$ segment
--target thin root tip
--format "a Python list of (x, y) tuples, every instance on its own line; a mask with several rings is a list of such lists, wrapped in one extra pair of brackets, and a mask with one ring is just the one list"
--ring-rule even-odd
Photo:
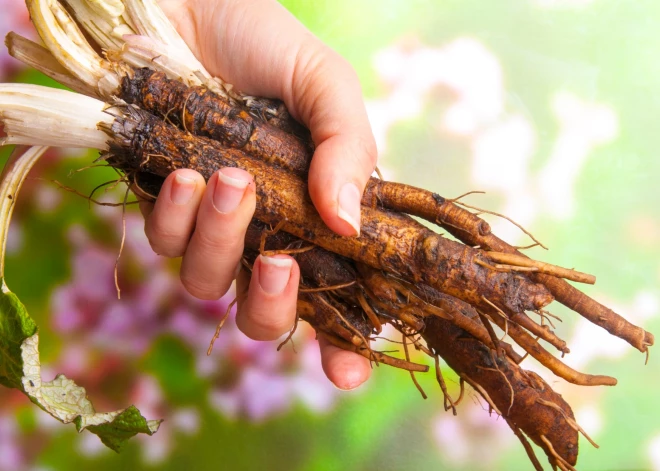
[(647, 347), (653, 346), (654, 344), (654, 336), (653, 334), (649, 332), (645, 332), (644, 346)]
[(616, 378), (607, 376), (603, 376), (602, 378), (602, 382), (601, 384), (605, 386), (615, 386), (618, 384), (618, 380)]

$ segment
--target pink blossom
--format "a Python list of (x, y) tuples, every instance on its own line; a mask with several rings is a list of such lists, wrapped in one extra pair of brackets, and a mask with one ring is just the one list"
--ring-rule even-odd
[(3, 415), (0, 415), (0, 471), (12, 471), (20, 469), (25, 465), (25, 459), (20, 444), (18, 443), (19, 437), (18, 427), (13, 416)]
[[(26, 6), (24, 0), (0, 0), (0, 32), (0, 37), (4, 38), (11, 30), (26, 37), (33, 38), (35, 34), (30, 22)], [(0, 47), (0, 81), (6, 81), (11, 74), (24, 67), (20, 62), (12, 58), (8, 53), (6, 47)]]
[[(86, 351), (98, 350), (105, 353), (102, 359), (86, 367), (112, 372), (122, 366), (113, 363), (128, 361), (146, 353), (154, 339), (165, 333), (175, 334), (195, 353), (198, 375), (213, 383), (209, 401), (222, 413), (230, 417), (243, 416), (255, 421), (262, 421), (290, 410), (294, 403), (300, 403), (316, 411), (326, 411), (332, 406), (338, 393), (321, 371), (319, 351), (309, 329), (301, 326), (296, 337), (297, 355), (288, 346), (278, 353), (276, 342), (258, 342), (248, 339), (235, 327), (233, 310), (210, 356), (205, 354), (216, 324), (225, 313), (229, 302), (235, 296), (231, 292), (219, 301), (200, 301), (187, 294), (176, 274), (169, 269), (166, 259), (153, 254), (144, 235), (140, 216), (129, 213), (126, 217), (127, 238), (119, 265), (119, 276), (122, 298), (117, 299), (114, 281), (114, 269), (117, 247), (105, 247), (94, 242), (79, 227), (72, 231), (70, 239), (73, 245), (71, 281), (55, 289), (52, 296), (53, 326), (62, 335), (76, 339), (60, 358), (63, 367), (84, 378), (86, 365), (75, 361), (75, 355), (86, 356)], [(147, 405), (160, 404), (164, 411), (148, 410), (142, 415), (153, 417), (168, 416), (171, 412), (161, 397), (143, 401)], [(159, 461), (163, 456), (162, 439), (149, 445), (149, 461)], [(148, 390), (145, 376), (139, 375), (134, 379), (139, 398)], [(117, 228), (121, 228), (121, 213), (101, 211)]]

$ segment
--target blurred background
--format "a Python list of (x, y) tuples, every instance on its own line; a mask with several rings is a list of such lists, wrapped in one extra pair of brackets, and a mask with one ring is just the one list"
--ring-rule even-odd
[[(442, 410), (442, 397), (432, 374), (419, 378), (430, 398), (424, 402), (405, 372), (379, 366), (367, 386), (350, 393), (337, 391), (323, 376), (313, 332), (304, 328), (295, 335), (296, 354), (289, 344), (278, 354), (275, 343), (255, 343), (243, 337), (229, 321), (209, 358), (205, 353), (216, 323), (232, 298), (231, 293), (218, 302), (200, 302), (186, 295), (177, 278), (178, 263), (153, 255), (143, 235), (141, 216), (131, 208), (127, 216), (127, 245), (120, 262), (121, 301), (117, 301), (112, 274), (121, 236), (121, 208), (91, 206), (84, 198), (59, 190), (53, 179), (86, 193), (117, 175), (104, 167), (76, 171), (91, 164), (95, 154), (75, 150), (52, 152), (33, 171), (19, 198), (8, 246), (7, 282), (40, 326), (45, 379), (61, 371), (85, 387), (99, 412), (136, 404), (147, 419), (165, 418), (157, 435), (133, 439), (120, 456), (106, 449), (94, 435), (60, 424), (39, 410), (17, 391), (0, 388), (0, 470), (136, 469), (405, 470), (523, 470), (531, 468), (521, 445), (501, 419), (488, 415), (486, 404), (470, 391), (456, 418)], [(654, 0), (501, 0), (495, 3), (475, 0), (348, 0), (318, 1), (288, 0), (281, 2), (311, 30), (353, 63), (361, 79), (380, 154), (380, 168), (387, 178), (421, 186), (451, 198), (475, 189), (488, 194), (467, 196), (464, 202), (506, 214), (535, 233), (551, 250), (533, 249), (527, 253), (543, 260), (596, 274), (599, 282), (585, 291), (656, 334), (660, 333), (660, 157), (656, 117), (660, 115), (660, 27), (660, 3)], [(652, 349), (648, 367), (640, 353), (557, 305), (551, 311), (565, 319), (557, 328), (572, 349), (565, 362), (587, 372), (615, 375), (620, 384), (613, 388), (577, 388), (546, 374), (528, 358), (523, 365), (543, 375), (571, 404), (581, 425), (602, 446), (598, 451), (581, 439), (580, 470), (660, 470), (660, 410), (656, 399), (660, 382), (660, 362)], [(0, 35), (12, 30), (33, 37), (23, 0), (0, 0)], [(52, 84), (49, 80), (13, 60), (0, 50), (0, 80)], [(491, 218), (495, 232), (513, 244), (526, 245), (530, 242), (509, 222)], [(124, 189), (117, 186), (104, 193), (105, 201), (122, 201)], [(451, 392), (459, 392), (455, 374), (446, 370)], [(3, 162), (10, 150), (1, 149)]]

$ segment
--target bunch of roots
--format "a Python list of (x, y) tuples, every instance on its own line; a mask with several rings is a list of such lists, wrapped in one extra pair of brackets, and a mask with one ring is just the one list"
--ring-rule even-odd
[[(430, 368), (410, 361), (410, 347), (433, 357), (437, 379), (444, 395), (444, 407), (455, 414), (466, 382), (505, 420), (522, 443), (535, 469), (542, 469), (529, 440), (544, 451), (552, 467), (572, 471), (577, 460), (579, 427), (569, 405), (538, 375), (519, 366), (528, 354), (565, 381), (584, 386), (616, 385), (615, 378), (575, 371), (547, 350), (547, 345), (566, 355), (570, 348), (554, 333), (553, 315), (545, 309), (554, 299), (645, 353), (653, 343), (653, 336), (592, 299), (565, 280), (594, 283), (593, 276), (532, 260), (490, 232), (489, 224), (467, 209), (466, 204), (417, 188), (372, 177), (362, 198), (362, 223), (359, 237), (340, 237), (325, 226), (309, 199), (306, 177), (314, 149), (309, 132), (292, 119), (281, 101), (243, 96), (202, 68), (152, 1), (109, 2), (70, 0), (63, 6), (56, 1), (27, 1), (30, 13), (45, 47), (11, 33), (6, 40), (11, 54), (79, 92), (52, 92), (29, 86), (0, 86), (0, 119), (7, 134), (5, 143), (94, 147), (102, 151), (100, 159), (120, 171), (139, 199), (155, 200), (165, 177), (178, 168), (192, 168), (208, 179), (220, 167), (239, 167), (253, 174), (257, 191), (257, 210), (246, 236), (243, 269), (250, 270), (258, 254), (287, 253), (296, 258), (302, 275), (297, 314), (333, 345), (362, 355), (374, 362), (408, 370), (413, 379)], [(373, 350), (370, 344), (387, 323), (400, 333), (404, 359)], [(439, 364), (441, 358), (460, 376), (460, 396), (449, 395)], [(48, 129), (48, 119), (58, 120), (73, 137), (66, 138)], [(434, 223), (441, 231), (433, 231), (410, 216)], [(29, 122), (29, 109), (44, 119)], [(442, 230), (452, 234), (457, 241), (442, 235)]]

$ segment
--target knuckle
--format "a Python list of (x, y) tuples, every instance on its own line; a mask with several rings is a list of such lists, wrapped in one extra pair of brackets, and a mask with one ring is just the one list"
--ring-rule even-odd
[(224, 295), (226, 290), (223, 291), (222, 286), (212, 284), (206, 281), (203, 281), (183, 271), (182, 271), (180, 276), (181, 282), (187, 292), (196, 298), (204, 300), (216, 300), (220, 298)]
[(185, 241), (181, 235), (162, 230), (158, 230), (151, 225), (147, 225), (145, 228), (145, 234), (152, 249), (156, 254), (171, 258), (181, 257), (185, 251), (186, 245)]
[(212, 232), (201, 230), (195, 231), (195, 243), (200, 251), (210, 256), (225, 255), (229, 253), (239, 252), (237, 253), (243, 252), (243, 238), (229, 232), (222, 231)]
[(152, 245), (152, 250), (158, 255), (168, 258), (178, 258), (183, 256), (185, 252), (185, 247), (181, 246), (156, 246)]
[(372, 137), (356, 136), (356, 142), (357, 151), (356, 154), (357, 158), (361, 160), (363, 164), (367, 164), (367, 169), (370, 175), (373, 172), (376, 166), (378, 158), (377, 150), (375, 142)]
[(288, 316), (283, 315), (279, 311), (276, 316), (271, 312), (253, 309), (243, 315), (244, 321), (241, 328), (245, 335), (254, 340), (265, 341), (275, 340), (292, 328), (292, 323)]
[[(338, 54), (326, 46), (314, 44), (301, 48), (297, 53), (293, 69), (292, 78), (293, 89), (297, 91), (297, 100), (300, 108), (310, 111), (319, 109), (319, 102), (336, 94), (341, 83), (345, 84), (347, 80), (352, 80), (351, 75), (354, 71), (349, 63)], [(341, 80), (335, 80), (336, 76), (341, 76)], [(357, 81), (357, 75), (354, 76)]]
[(348, 60), (336, 53), (335, 52), (334, 67), (343, 77), (343, 79), (351, 84), (359, 87), (360, 82), (359, 77), (356, 70)]

